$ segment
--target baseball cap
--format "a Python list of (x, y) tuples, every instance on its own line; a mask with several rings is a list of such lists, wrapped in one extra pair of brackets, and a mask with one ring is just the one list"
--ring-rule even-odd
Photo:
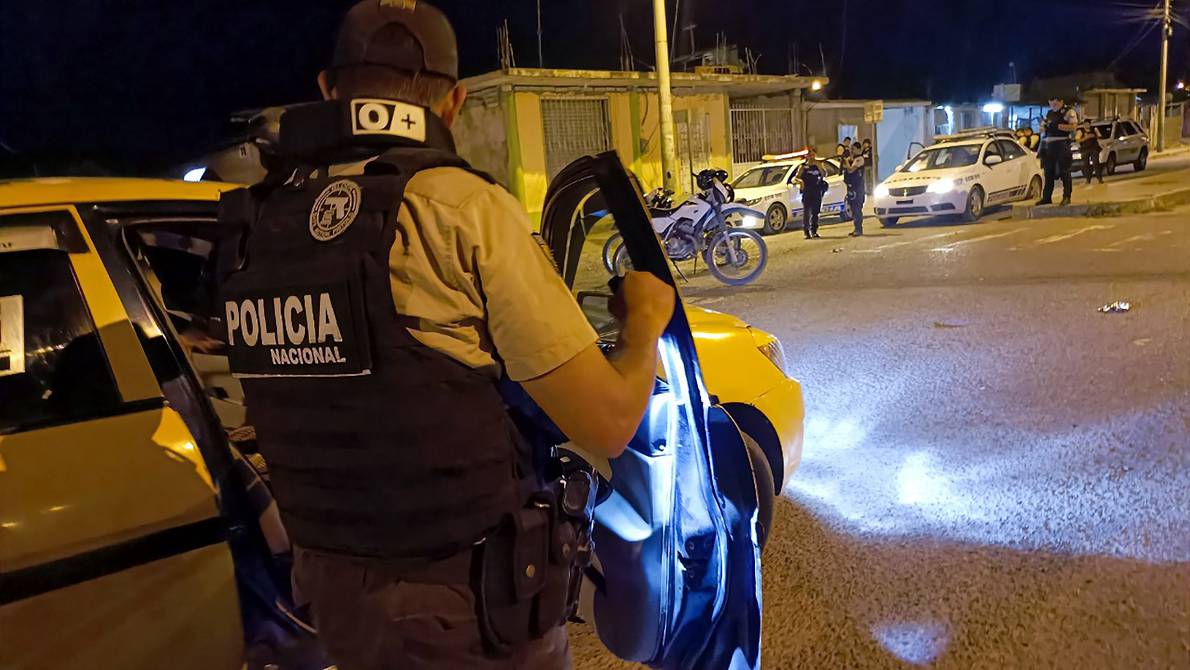
[(448, 19), (439, 9), (419, 0), (361, 0), (347, 12), (340, 29), (331, 67), (338, 68), (356, 65), (373, 65), (389, 67), (417, 74), (431, 74), (444, 77), (454, 81), (458, 81), (458, 49), (455, 33)]

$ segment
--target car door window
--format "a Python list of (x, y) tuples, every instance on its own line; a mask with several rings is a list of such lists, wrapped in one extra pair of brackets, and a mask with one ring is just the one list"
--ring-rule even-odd
[(210, 222), (147, 224), (130, 227), (126, 232), (129, 250), (154, 301), (176, 334), (177, 341), (224, 429), (234, 438), (247, 422), (243, 388), (230, 371), (222, 323), (212, 293), (212, 279), (214, 270), (215, 226)]
[(986, 164), (987, 159), (993, 156), (1000, 156), (1002, 159), (1003, 157), (1000, 150), (997, 145), (997, 142), (992, 142), (988, 144), (985, 152), (984, 161)]
[(1122, 122), (1116, 124), (1115, 128), (1114, 137), (1116, 139), (1123, 139), (1129, 135), (1129, 130), (1126, 123)]
[(829, 160), (824, 161), (820, 161), (820, 165), (822, 166), (825, 178), (829, 178), (837, 176), (841, 174), (841, 170), (836, 162)]
[(120, 410), (122, 399), (94, 323), (83, 298), (67, 252), (59, 248), (53, 231), (44, 227), (24, 227), (16, 216), (0, 222), (0, 398), (0, 434), (8, 434), (114, 414)]
[(998, 142), (1001, 152), (1005, 156), (1005, 160), (1013, 160), (1024, 157), (1025, 153), (1018, 143), (1011, 141), (1001, 141)]

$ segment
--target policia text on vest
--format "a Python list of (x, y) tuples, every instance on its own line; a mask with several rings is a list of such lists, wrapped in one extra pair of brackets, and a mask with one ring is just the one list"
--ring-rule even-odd
[(366, 330), (357, 328), (350, 318), (341, 320), (340, 315), (352, 315), (350, 284), (344, 283), (225, 295), (225, 317), (232, 368), (240, 377), (263, 377), (276, 376), (283, 371), (285, 376), (352, 376), (370, 374), (370, 363), (367, 348), (360, 346), (360, 337), (366, 337)]

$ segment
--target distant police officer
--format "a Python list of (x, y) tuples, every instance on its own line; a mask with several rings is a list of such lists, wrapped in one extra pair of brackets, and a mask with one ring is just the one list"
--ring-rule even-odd
[(820, 238), (818, 233), (819, 221), (823, 196), (827, 190), (827, 184), (825, 174), (818, 159), (814, 148), (809, 148), (804, 161), (795, 174), (795, 181), (799, 184), (801, 191), (803, 211), (803, 231), (806, 239)]
[(1083, 158), (1083, 171), (1087, 184), (1091, 184), (1094, 177), (1101, 183), (1103, 183), (1104, 166), (1100, 158), (1102, 148), (1096, 128), (1088, 123), (1080, 131), (1079, 147)]
[(364, 0), (347, 12), (332, 64), (318, 79), (326, 101), (292, 108), (282, 117), (275, 165), (263, 184), (227, 195), (221, 204), (220, 287), (232, 368), (240, 376), (284, 522), (296, 546), (294, 582), (309, 600), (321, 640), (342, 670), (570, 667), (565, 620), (572, 615), (593, 495), (588, 474), (562, 480), (507, 410), (499, 385), (502, 374), (519, 384), (568, 439), (599, 456), (614, 457), (624, 449), (642, 417), (655, 383), (657, 340), (672, 316), (675, 294), (651, 274), (629, 273), (616, 303), (624, 326), (614, 357), (603, 356), (596, 335), (532, 233), (531, 224), (515, 199), (456, 156), (448, 128), (461, 110), (466, 91), (457, 84), (457, 48), (453, 30), (441, 11), (417, 0)]
[(1054, 97), (1049, 100), (1050, 110), (1043, 121), (1043, 136), (1041, 153), (1045, 178), (1043, 198), (1035, 204), (1042, 205), (1052, 204), (1052, 198), (1056, 180), (1060, 178), (1063, 185), (1063, 198), (1061, 204), (1065, 205), (1070, 203), (1073, 185), (1071, 172), (1072, 162), (1071, 144), (1074, 132), (1078, 129), (1078, 117), (1074, 109), (1066, 105), (1062, 97)]
[(844, 178), (848, 188), (848, 197), (852, 211), (852, 219), (855, 228), (848, 236), (855, 237), (863, 236), (863, 209), (865, 205), (866, 196), (864, 184), (864, 177), (865, 161), (862, 148), (859, 144), (852, 144), (850, 148), (843, 156), (842, 165), (845, 174)]

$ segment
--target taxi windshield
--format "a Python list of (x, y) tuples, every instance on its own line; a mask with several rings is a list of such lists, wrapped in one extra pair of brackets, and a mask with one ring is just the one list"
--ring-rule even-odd
[(782, 183), (791, 166), (787, 165), (779, 166), (761, 166), (748, 171), (743, 174), (734, 182), (733, 187), (737, 189), (744, 188), (753, 188), (773, 186)]
[(977, 162), (981, 145), (960, 145), (958, 146), (940, 147), (923, 151), (918, 154), (905, 166), (904, 171), (912, 173), (921, 171), (967, 167), (973, 165)]

